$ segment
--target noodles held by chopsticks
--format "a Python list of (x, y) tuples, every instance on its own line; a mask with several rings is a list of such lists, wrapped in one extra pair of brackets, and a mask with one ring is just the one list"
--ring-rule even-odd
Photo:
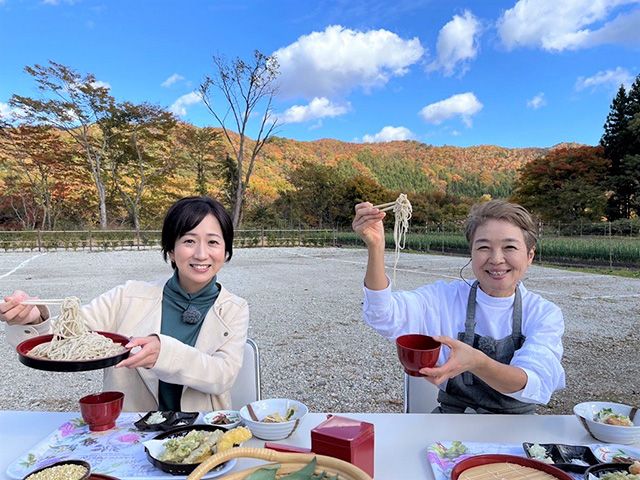
[(51, 341), (38, 345), (29, 351), (30, 356), (45, 358), (50, 360), (63, 361), (91, 360), (110, 357), (120, 354), (126, 350), (122, 345), (114, 342), (109, 338), (94, 332), (90, 332), (84, 324), (80, 308), (80, 300), (75, 297), (68, 297), (63, 300), (60, 314), (53, 326), (53, 337)]
[(395, 201), (379, 205), (372, 207), (378, 209), (383, 212), (389, 210), (393, 210), (395, 214), (394, 234), (395, 252), (392, 284), (395, 284), (395, 278), (396, 268), (399, 257), (399, 251), (405, 248), (406, 236), (409, 226), (409, 220), (412, 215), (412, 206), (406, 194), (401, 193)]
[(393, 283), (395, 285), (395, 279), (396, 269), (399, 258), (400, 250), (405, 248), (406, 240), (406, 236), (409, 226), (409, 220), (412, 215), (412, 206), (405, 193), (401, 193), (397, 199), (393, 207), (393, 210), (395, 214), (394, 235), (395, 250), (394, 254)]

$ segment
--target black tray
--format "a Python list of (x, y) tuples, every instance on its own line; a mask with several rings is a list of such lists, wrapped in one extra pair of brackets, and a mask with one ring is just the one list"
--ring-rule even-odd
[[(578, 473), (583, 473), (591, 466), (599, 464), (597, 459), (589, 447), (581, 445), (553, 444), (538, 444), (546, 450), (547, 454), (554, 462), (551, 464), (564, 471)], [(526, 442), (522, 444), (527, 457), (532, 458), (529, 452), (529, 448), (533, 443)], [(588, 465), (579, 465), (571, 462), (573, 460), (580, 460)]]
[[(110, 367), (129, 357), (130, 352), (128, 349), (117, 355), (100, 359), (72, 361), (59, 361), (30, 356), (28, 353), (35, 347), (43, 343), (49, 342), (53, 337), (52, 333), (35, 337), (21, 342), (16, 348), (20, 362), (29, 367), (36, 369), (48, 371), (67, 372), (73, 372), (95, 370)], [(129, 338), (119, 334), (108, 332), (96, 331), (100, 334), (124, 346), (129, 342)]]
[(144, 431), (160, 431), (158, 430), (166, 431), (176, 427), (192, 425), (196, 420), (198, 418), (199, 412), (185, 412), (163, 411), (160, 412), (166, 420), (157, 424), (149, 424), (145, 421), (153, 414), (157, 412), (151, 411), (134, 423), (137, 429)]
[[(163, 471), (175, 475), (188, 475), (200, 464), (184, 464), (162, 461), (152, 456), (145, 445), (145, 453), (150, 463)], [(154, 440), (163, 440), (180, 436), (183, 436), (193, 430), (210, 431), (216, 431), (221, 430), (225, 433), (227, 430), (217, 426), (209, 425), (199, 425), (201, 424), (183, 427), (179, 427), (169, 430), (154, 437)], [(222, 469), (229, 462), (226, 462), (216, 467), (214, 471)]]

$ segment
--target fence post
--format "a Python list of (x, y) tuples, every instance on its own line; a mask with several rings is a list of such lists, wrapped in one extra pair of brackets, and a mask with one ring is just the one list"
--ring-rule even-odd
[(610, 269), (612, 269), (612, 258), (613, 254), (612, 236), (611, 225), (611, 221), (609, 221), (609, 253), (610, 265)]
[(89, 228), (88, 233), (88, 244), (90, 252), (92, 251), (92, 232), (91, 228)]
[(136, 234), (137, 250), (140, 250), (140, 244), (141, 242), (140, 237), (140, 233), (139, 228), (136, 228)]
[[(539, 232), (538, 237), (540, 241), (542, 238), (543, 232), (543, 222), (539, 220), (538, 224)], [(541, 264), (543, 263), (542, 254), (542, 244), (541, 240), (539, 245), (538, 254), (538, 259)]]
[(265, 230), (264, 226), (261, 226), (261, 246), (264, 247), (265, 247)]

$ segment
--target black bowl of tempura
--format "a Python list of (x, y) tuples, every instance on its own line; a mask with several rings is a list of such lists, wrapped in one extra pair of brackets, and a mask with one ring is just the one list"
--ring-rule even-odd
[[(160, 434), (150, 441), (144, 442), (146, 456), (150, 463), (164, 472), (174, 475), (188, 475), (204, 460), (213, 454), (212, 449), (216, 442), (227, 430), (218, 426), (201, 424), (175, 428)], [(228, 470), (235, 464), (235, 459), (218, 466), (215, 471)]]

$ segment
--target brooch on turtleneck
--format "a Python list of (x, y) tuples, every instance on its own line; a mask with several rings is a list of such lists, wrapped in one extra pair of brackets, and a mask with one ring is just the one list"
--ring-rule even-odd
[(200, 311), (194, 306), (190, 306), (182, 313), (182, 320), (184, 323), (193, 324), (197, 323), (201, 319), (202, 315)]

